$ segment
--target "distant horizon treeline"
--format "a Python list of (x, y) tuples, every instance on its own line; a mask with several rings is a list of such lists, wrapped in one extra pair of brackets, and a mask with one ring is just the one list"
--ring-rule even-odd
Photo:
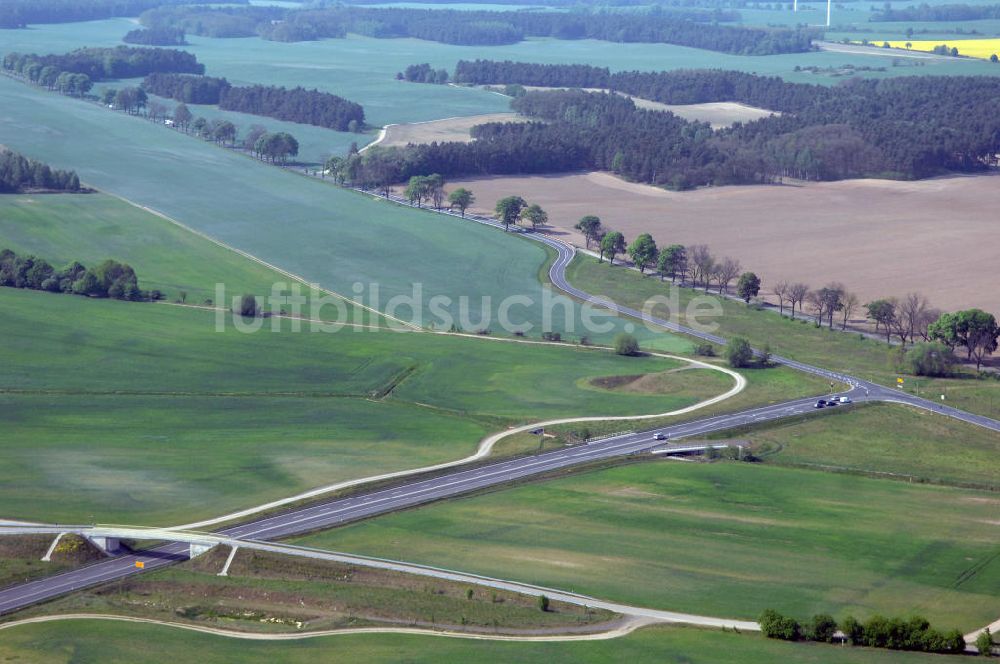
[[(191, 0), (88, 0), (84, 2), (77, 0), (4, 0), (0, 5), (0, 29), (23, 28), (30, 24), (48, 24), (87, 21), (119, 17), (128, 17), (137, 16), (144, 11), (166, 5), (178, 5), (189, 4)], [(226, 0), (231, 4), (245, 4), (249, 0)]]
[(1000, 4), (988, 5), (972, 5), (960, 3), (950, 4), (931, 5), (923, 4), (898, 8), (894, 8), (887, 4), (883, 8), (874, 9), (869, 22), (927, 22), (984, 20), (1000, 18)]
[(41, 190), (77, 192), (81, 190), (79, 178), (74, 171), (53, 169), (45, 163), (29, 158), (11, 150), (0, 147), (0, 193), (19, 193), (29, 190)]
[(344, 37), (349, 32), (376, 38), (408, 37), (459, 45), (500, 45), (517, 43), (528, 37), (545, 37), (559, 39), (593, 39), (623, 43), (667, 43), (737, 54), (758, 55), (809, 51), (818, 32), (812, 29), (752, 27), (722, 24), (739, 21), (738, 12), (722, 9), (662, 8), (648, 12), (531, 12), (360, 7), (356, 6), (292, 9), (276, 7), (161, 7), (143, 12), (141, 23), (150, 28), (171, 27), (202, 36), (222, 38), (257, 36), (270, 40), (291, 42)]

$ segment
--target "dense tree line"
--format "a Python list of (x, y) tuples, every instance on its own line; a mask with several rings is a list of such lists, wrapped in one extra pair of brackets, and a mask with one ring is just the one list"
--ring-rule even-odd
[(188, 34), (216, 38), (235, 38), (256, 36), (259, 26), (282, 20), (288, 11), (277, 7), (263, 7), (251, 6), (239, 8), (227, 7), (215, 7), (191, 5), (179, 7), (163, 6), (143, 12), (140, 17), (141, 24), (147, 27), (156, 29), (169, 27), (183, 30)]
[[(898, 650), (961, 654), (965, 649), (965, 641), (960, 631), (953, 629), (945, 632), (932, 628), (927, 620), (918, 616), (907, 618), (889, 618), (879, 615), (874, 615), (863, 623), (851, 616), (844, 619), (839, 626), (847, 642), (854, 645)], [(773, 610), (768, 609), (763, 612), (758, 621), (765, 637), (791, 641), (804, 640), (832, 642), (838, 629), (837, 622), (827, 614), (817, 614), (804, 625), (792, 618), (784, 616)]]
[(502, 61), (477, 60), (457, 62), (454, 78), (456, 83), (479, 84), (516, 84), (549, 87), (603, 88), (666, 104), (687, 104), (729, 101), (785, 112), (799, 111), (833, 99), (837, 93), (827, 86), (789, 83), (778, 77), (770, 77), (735, 71), (717, 70), (678, 70), (659, 72), (628, 71), (611, 73), (608, 69), (586, 65), (557, 65)]
[(78, 262), (74, 262), (61, 269), (56, 269), (46, 261), (34, 256), (20, 256), (7, 248), (0, 251), (0, 286), (76, 294), (93, 297), (138, 301), (161, 299), (158, 291), (143, 292), (138, 288), (136, 274), (131, 266), (109, 259), (90, 269)]
[(138, 29), (132, 30), (125, 34), (122, 40), (126, 43), (133, 44), (151, 46), (178, 46), (187, 44), (185, 34), (182, 29), (166, 27), (165, 28), (145, 29)]
[[(785, 176), (818, 181), (870, 176), (881, 177), (922, 178), (950, 171), (973, 172), (992, 166), (1000, 149), (1000, 120), (991, 101), (1000, 97), (1000, 80), (994, 77), (903, 77), (880, 80), (852, 80), (834, 88), (788, 83), (776, 78), (721, 71), (610, 74), (599, 68), (480, 62), (459, 64), (455, 78), (468, 82), (497, 82), (500, 77), (514, 76), (516, 83), (558, 85), (569, 83), (607, 86), (619, 92), (668, 103), (735, 101), (778, 110), (784, 113), (713, 132), (703, 123), (684, 122), (668, 113), (636, 109), (629, 100), (575, 91), (530, 92), (513, 100), (513, 109), (547, 124), (489, 125), (473, 128), (474, 143), (413, 146), (401, 152), (404, 173), (441, 172), (447, 176), (554, 172), (596, 168), (612, 171), (633, 180), (681, 189), (709, 184), (772, 182)], [(420, 164), (416, 172), (407, 172), (409, 163)]]
[(1000, 18), (1000, 5), (941, 4), (932, 6), (924, 3), (923, 4), (897, 8), (887, 5), (883, 8), (873, 11), (870, 21), (887, 22), (927, 22), (950, 21), (964, 21), (994, 19)]
[[(77, 0), (4, 0), (0, 5), (0, 28), (22, 28), (30, 24), (64, 23), (105, 19), (115, 17), (132, 17), (152, 8), (172, 4), (188, 4), (190, 0), (88, 0), (84, 2)], [(248, 0), (234, 0), (234, 3), (244, 3)]]
[(265, 7), (207, 9), (203, 7), (154, 9), (143, 14), (142, 22), (149, 27), (168, 26), (207, 36), (245, 36), (257, 34), (267, 39), (298, 41), (344, 36), (347, 31), (378, 38), (409, 37), (460, 45), (495, 45), (516, 43), (527, 37), (547, 37), (559, 39), (595, 39), (618, 42), (667, 43), (732, 53), (757, 55), (809, 51), (816, 33), (810, 30), (748, 27), (722, 24), (739, 20), (739, 14), (731, 11), (678, 8), (645, 12), (547, 12), (467, 11), (342, 6), (329, 8), (296, 10)]
[(231, 86), (225, 78), (219, 78), (186, 74), (164, 73), (155, 73), (147, 76), (143, 81), (142, 86), (148, 93), (186, 103), (218, 105), (222, 96)]
[(404, 71), (397, 74), (397, 79), (412, 82), (439, 84), (448, 83), (449, 75), (446, 69), (433, 70), (429, 63), (422, 63), (424, 64), (409, 65)]
[(56, 170), (41, 162), (27, 158), (20, 154), (0, 147), (0, 193), (16, 193), (28, 190), (43, 190), (77, 192), (81, 190), (79, 179), (75, 171)]
[(141, 77), (157, 72), (204, 74), (204, 68), (192, 53), (171, 49), (117, 46), (113, 48), (81, 48), (66, 54), (55, 54), (45, 55), (9, 53), (4, 56), (3, 68), (8, 71), (25, 74), (32, 68), (43, 69), (50, 66), (60, 72), (66, 72), (87, 75), (91, 81), (110, 79)]
[(329, 128), (341, 131), (358, 131), (364, 127), (364, 111), (361, 105), (332, 94), (298, 87), (290, 90), (282, 87), (256, 85), (247, 87), (234, 87), (225, 89), (220, 98), (219, 105), (220, 109), (236, 111)]

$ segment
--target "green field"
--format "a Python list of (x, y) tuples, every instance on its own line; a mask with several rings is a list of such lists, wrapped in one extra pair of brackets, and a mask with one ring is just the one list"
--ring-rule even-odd
[(138, 273), (140, 289), (160, 289), (169, 300), (176, 299), (181, 291), (188, 293), (188, 302), (201, 303), (204, 299), (215, 297), (215, 283), (224, 283), (232, 293), (269, 293), (274, 282), (288, 280), (283, 275), (215, 245), (167, 221), (108, 195), (99, 193), (71, 195), (0, 196), (0, 248), (9, 248), (23, 254), (34, 254), (59, 267), (76, 259), (91, 267), (107, 257), (132, 264)]
[(555, 587), (644, 606), (709, 615), (752, 619), (768, 606), (799, 617), (826, 610), (836, 616), (920, 613), (944, 627), (969, 630), (995, 620), (998, 608), (994, 590), (1000, 579), (999, 533), (995, 524), (998, 501), (994, 494), (736, 462), (709, 464), (658, 462), (613, 468), (390, 515), (302, 539), (303, 544), (417, 562)]
[[(713, 298), (722, 309), (722, 316), (702, 321), (717, 324), (716, 333), (726, 337), (744, 336), (758, 347), (769, 345), (773, 353), (829, 369), (846, 372), (871, 381), (895, 386), (898, 375), (888, 368), (888, 347), (884, 342), (855, 334), (816, 328), (811, 322), (780, 317), (772, 311), (755, 309), (740, 302), (721, 298)], [(596, 293), (601, 293), (623, 305), (641, 309), (649, 297), (665, 295), (669, 285), (652, 276), (644, 276), (627, 269), (610, 270), (592, 258), (579, 255), (566, 271), (569, 281), (581, 289)], [(1000, 381), (974, 378), (969, 372), (960, 377), (948, 379), (904, 378), (904, 389), (937, 401), (943, 394), (948, 405), (983, 414), (994, 416), (1000, 403)], [(707, 297), (701, 289), (680, 288), (679, 293), (680, 309), (678, 323), (689, 324), (684, 312), (693, 297)]]
[[(511, 310), (512, 324), (531, 323), (538, 337), (545, 297), (537, 275), (548, 254), (540, 245), (469, 222), (397, 206), (284, 171), (139, 119), (0, 78), (0, 105), (3, 109), (0, 142), (60, 168), (75, 168), (85, 182), (161, 212), (197, 230), (323, 286), (352, 296), (357, 283), (364, 303), (383, 311), (394, 297), (417, 298), (418, 324), (450, 327), (442, 316), (435, 314), (433, 298), (459, 327), (470, 330), (488, 327), (499, 332), (497, 317), (503, 298), (517, 294), (531, 299), (530, 306), (515, 305)], [(586, 332), (581, 322), (579, 307), (572, 305), (568, 321), (561, 306), (553, 307), (554, 328), (575, 339), (586, 334), (594, 341), (609, 341), (626, 323), (616, 319), (605, 333)], [(674, 350), (689, 348), (691, 344), (666, 333), (655, 333), (639, 329), (645, 345)], [(411, 319), (405, 301), (398, 314)]]
[(1000, 475), (995, 462), (1000, 451), (1000, 435), (987, 429), (940, 417), (927, 412), (895, 404), (874, 404), (847, 410), (829, 411), (802, 421), (781, 423), (723, 434), (752, 440), (767, 462), (823, 467), (861, 473), (896, 475), (903, 479), (964, 486), (1000, 488)]
[(5, 341), (0, 350), (0, 420), (5, 422), (0, 508), (4, 517), (160, 524), (168, 520), (187, 520), (286, 496), (317, 485), (458, 458), (471, 453), (482, 436), (510, 424), (560, 416), (664, 412), (730, 389), (730, 377), (702, 370), (669, 373), (667, 394), (645, 394), (597, 389), (589, 378), (673, 370), (682, 363), (658, 358), (624, 358), (602, 350), (558, 348), (427, 334), (345, 330), (335, 334), (285, 331), (244, 334), (227, 325), (223, 333), (216, 332), (214, 312), (164, 305), (90, 300), (74, 296), (0, 288), (0, 304), (5, 312), (0, 328)]
[(698, 664), (771, 664), (778, 661), (808, 664), (929, 664), (962, 660), (956, 657), (771, 641), (758, 636), (681, 628), (648, 628), (617, 640), (568, 643), (510, 643), (410, 635), (349, 635), (273, 643), (238, 640), (157, 626), (83, 620), (21, 626), (1, 632), (0, 655), (11, 661), (48, 664), (100, 662), (130, 664), (138, 660), (163, 662), (174, 661), (270, 663), (311, 664), (316, 661), (377, 662), (406, 662), (435, 664), (462, 663), (471, 661), (534, 662), (549, 664), (580, 664), (619, 661), (660, 663), (671, 662)]

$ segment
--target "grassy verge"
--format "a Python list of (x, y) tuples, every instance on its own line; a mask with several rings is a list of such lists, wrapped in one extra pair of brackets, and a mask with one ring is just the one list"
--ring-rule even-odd
[(890, 477), (911, 481), (1000, 490), (1000, 475), (997, 471), (996, 460), (1000, 450), (1000, 435), (985, 429), (937, 416), (931, 413), (895, 404), (872, 404), (849, 409), (827, 412), (798, 421), (792, 421), (726, 432), (719, 436), (747, 438), (754, 443), (757, 452), (768, 463), (803, 466)]
[(230, 552), (222, 547), (186, 563), (68, 596), (17, 615), (24, 618), (31, 615), (86, 612), (115, 614), (187, 623), (246, 632), (299, 632), (371, 625), (404, 625), (493, 633), (514, 632), (557, 633), (565, 631), (592, 630), (617, 618), (615, 614), (552, 601), (548, 611), (540, 611), (536, 597), (407, 574), (242, 549), (237, 553), (226, 577), (217, 576)]
[(693, 664), (771, 664), (775, 662), (795, 662), (805, 664), (928, 664), (963, 660), (958, 656), (931, 655), (818, 644), (795, 644), (765, 639), (761, 636), (675, 627), (648, 628), (615, 640), (566, 643), (518, 643), (390, 634), (334, 636), (291, 642), (255, 642), (187, 632), (160, 626), (82, 620), (21, 626), (4, 632), (0, 647), (0, 656), (20, 662), (130, 664), (155, 652), (158, 661), (194, 660), (208, 664), (231, 662), (309, 664), (318, 661), (400, 662), (402, 652), (407, 662), (435, 664), (462, 663), (472, 661), (512, 661), (545, 664), (583, 664), (622, 661), (641, 663), (683, 662)]
[(996, 605), (991, 590), (1000, 579), (995, 520), (997, 497), (974, 491), (916, 485), (757, 464), (662, 462), (618, 467), (389, 515), (303, 539), (309, 545), (416, 561), (557, 587), (636, 604), (710, 615), (752, 618), (768, 606), (799, 616), (824, 611), (864, 615), (924, 613), (943, 627), (973, 628), (995, 619)]
[[(757, 347), (769, 345), (772, 352), (829, 369), (841, 371), (879, 383), (895, 386), (898, 375), (888, 365), (888, 346), (884, 343), (855, 334), (816, 328), (812, 323), (778, 316), (774, 312), (746, 306), (742, 303), (707, 295), (701, 290), (677, 288), (679, 306), (676, 321), (689, 326), (693, 321), (686, 315), (688, 304), (695, 298), (709, 298), (717, 304), (723, 315), (701, 321), (718, 323), (717, 334), (728, 337), (745, 336)], [(631, 270), (610, 268), (590, 257), (578, 255), (568, 269), (567, 276), (574, 285), (589, 292), (602, 294), (624, 305), (641, 310), (650, 297), (667, 295), (671, 285), (654, 276), (643, 276)], [(967, 372), (956, 378), (946, 379), (931, 379), (905, 378), (904, 389), (938, 400), (942, 394), (950, 405), (981, 414), (995, 415), (1000, 404), (1000, 381), (976, 378)], [(657, 314), (666, 315), (665, 310), (657, 309)]]
[[(214, 314), (187, 308), (107, 301), (0, 288), (5, 343), (0, 350), (0, 411), (5, 423), (0, 498), (4, 516), (41, 519), (159, 523), (190, 520), (340, 480), (445, 461), (469, 455), (485, 434), (522, 422), (575, 415), (663, 412), (730, 389), (731, 378), (704, 370), (675, 371), (685, 364), (661, 358), (625, 358), (601, 350), (519, 344), (422, 334), (343, 330), (335, 334), (293, 333), (287, 328), (244, 335), (230, 327), (216, 333)], [(658, 373), (652, 393), (601, 389), (594, 379)]]

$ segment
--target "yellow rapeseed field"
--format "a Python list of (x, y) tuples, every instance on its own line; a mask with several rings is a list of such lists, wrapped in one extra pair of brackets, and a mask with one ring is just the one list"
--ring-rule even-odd
[[(944, 44), (951, 48), (957, 48), (960, 55), (976, 58), (989, 59), (994, 54), (1000, 54), (1000, 39), (961, 39), (957, 40), (899, 40), (886, 42), (893, 48), (906, 49), (909, 43), (909, 50), (930, 52), (937, 46)], [(881, 47), (885, 42), (881, 40), (870, 40), (872, 45)]]

